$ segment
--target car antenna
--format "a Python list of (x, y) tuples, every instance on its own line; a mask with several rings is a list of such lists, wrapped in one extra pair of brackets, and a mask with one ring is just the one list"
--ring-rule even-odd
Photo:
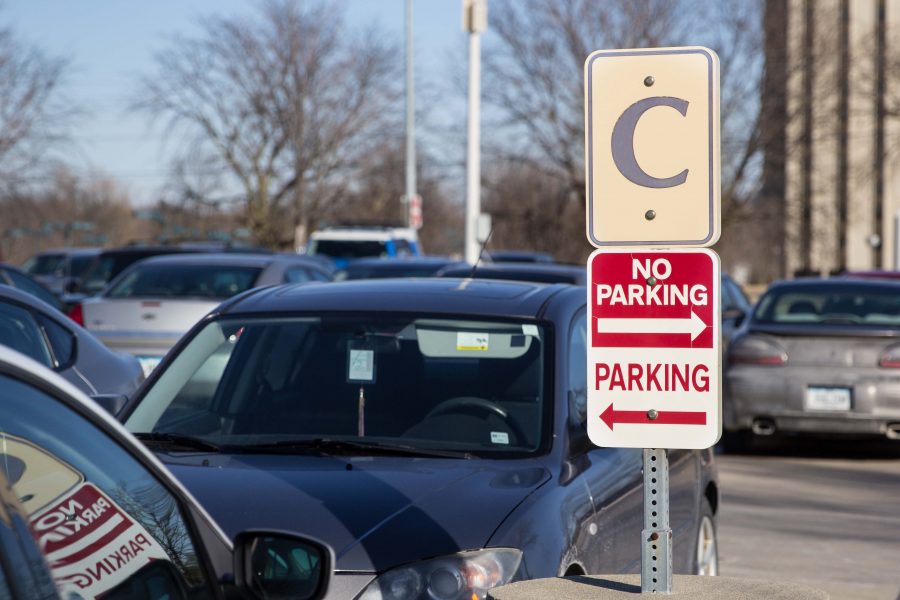
[(478, 256), (475, 263), (473, 264), (472, 269), (468, 277), (470, 279), (475, 277), (475, 274), (479, 264), (481, 264), (482, 259), (486, 246), (489, 242), (491, 238), (493, 231), (493, 226), (492, 224), (487, 235), (481, 245)]

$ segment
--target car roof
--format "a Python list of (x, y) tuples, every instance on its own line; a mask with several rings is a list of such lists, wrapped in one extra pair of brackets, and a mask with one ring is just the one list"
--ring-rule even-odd
[(366, 267), (383, 265), (388, 266), (396, 266), (410, 263), (426, 265), (437, 265), (454, 264), (462, 261), (444, 256), (422, 255), (419, 256), (411, 255), (395, 257), (364, 257), (356, 259), (351, 259), (346, 268), (351, 268), (355, 266), (366, 266)]
[[(567, 280), (571, 279), (580, 284), (584, 284), (587, 280), (587, 270), (585, 266), (554, 263), (527, 263), (504, 262), (479, 265), (474, 273), (474, 278), (479, 278), (479, 272), (484, 278), (501, 279), (506, 274), (511, 279), (528, 281), (530, 276), (556, 277)], [(442, 277), (451, 277), (468, 276), (472, 270), (470, 266), (458, 266), (454, 265), (440, 271), (438, 275)], [(539, 279), (539, 281), (546, 281), (546, 279)]]
[(891, 279), (900, 279), (900, 271), (884, 270), (867, 270), (863, 271), (852, 271), (844, 273), (840, 276), (848, 278), (868, 278)]
[(44, 312), (49, 313), (57, 317), (64, 317), (58, 308), (47, 303), (36, 296), (24, 291), (20, 288), (9, 286), (4, 284), (0, 284), (0, 296), (6, 297), (28, 306)]
[(102, 248), (96, 247), (60, 247), (58, 248), (51, 248), (43, 250), (35, 254), (35, 256), (41, 256), (58, 254), (73, 255), (94, 255), (99, 254), (102, 250)]
[(223, 305), (222, 311), (230, 314), (278, 312), (326, 312), (333, 311), (370, 312), (374, 311), (423, 313), (530, 318), (539, 317), (545, 304), (556, 294), (573, 286), (555, 284), (549, 285), (526, 282), (436, 278), (406, 278), (396, 279), (353, 280), (335, 283), (313, 284), (289, 284), (259, 289), (245, 294), (233, 302)]
[(320, 261), (311, 258), (307, 256), (296, 254), (265, 254), (219, 253), (201, 252), (199, 253), (158, 255), (147, 258), (141, 261), (140, 265), (220, 265), (243, 266), (255, 266), (264, 267), (276, 262), (295, 263), (314, 267), (326, 270)]
[(800, 278), (789, 280), (781, 280), (772, 283), (766, 291), (794, 288), (801, 289), (805, 287), (821, 287), (825, 286), (829, 287), (838, 288), (846, 287), (851, 284), (856, 288), (862, 287), (881, 288), (895, 288), (900, 287), (900, 280), (894, 280), (887, 278), (862, 277), (856, 278), (849, 276), (846, 277), (816, 278)]
[(407, 228), (375, 227), (335, 227), (322, 229), (313, 232), (310, 237), (316, 240), (341, 241), (365, 241), (369, 240), (382, 241), (398, 238), (409, 240), (415, 240), (417, 236), (414, 230)]

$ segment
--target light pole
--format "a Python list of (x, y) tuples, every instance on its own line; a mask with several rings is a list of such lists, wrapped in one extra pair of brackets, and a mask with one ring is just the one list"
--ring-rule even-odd
[(414, 75), (413, 52), (413, 0), (406, 0), (406, 174), (405, 197), (406, 222), (407, 226), (412, 225), (410, 215), (411, 204), (417, 193), (416, 186), (415, 124), (414, 106)]
[(477, 222), (481, 211), (480, 204), (480, 54), (480, 34), (487, 29), (487, 0), (463, 0), (463, 29), (469, 33), (468, 113), (467, 173), (465, 227), (465, 260), (472, 265), (477, 262), (480, 250), (477, 238)]

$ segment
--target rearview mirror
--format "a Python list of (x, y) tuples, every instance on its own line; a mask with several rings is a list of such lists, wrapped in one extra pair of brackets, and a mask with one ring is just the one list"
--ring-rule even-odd
[(307, 538), (285, 532), (267, 531), (247, 531), (238, 534), (234, 546), (234, 569), (236, 586), (249, 597), (264, 600), (317, 600), (324, 597), (328, 588), (334, 563), (333, 551), (329, 546)]

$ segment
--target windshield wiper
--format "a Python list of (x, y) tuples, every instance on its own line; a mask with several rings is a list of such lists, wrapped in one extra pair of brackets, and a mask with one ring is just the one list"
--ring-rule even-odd
[(319, 450), (326, 454), (333, 453), (393, 455), (400, 456), (435, 457), (466, 459), (471, 459), (472, 455), (467, 452), (460, 452), (422, 448), (406, 445), (354, 440), (343, 440), (327, 438), (305, 438), (283, 440), (232, 447), (243, 452), (251, 451), (280, 451), (303, 450)]
[(221, 447), (213, 443), (201, 438), (184, 434), (161, 432), (144, 432), (140, 433), (133, 433), (136, 437), (147, 445), (160, 445), (181, 447), (191, 449), (218, 453), (222, 451)]

